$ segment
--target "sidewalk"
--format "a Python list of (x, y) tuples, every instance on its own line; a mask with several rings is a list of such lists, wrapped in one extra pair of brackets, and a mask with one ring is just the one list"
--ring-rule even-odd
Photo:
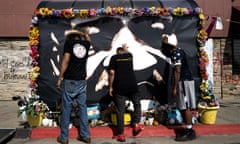
[[(198, 135), (203, 137), (212, 135), (213, 136), (221, 137), (226, 135), (231, 136), (235, 139), (235, 136), (238, 142), (240, 141), (238, 138), (240, 134), (240, 123), (239, 119), (240, 109), (240, 98), (237, 99), (219, 100), (220, 104), (220, 108), (217, 115), (216, 124), (208, 126), (208, 125), (199, 124), (195, 125), (196, 130)], [(0, 113), (1, 117), (0, 118), (1, 122), (0, 124), (0, 128), (14, 128), (21, 129), (24, 127), (19, 125), (22, 118), (18, 118), (17, 115), (18, 106), (16, 101), (0, 101)], [(50, 129), (46, 128), (36, 128), (32, 129), (32, 133), (30, 139), (26, 138), (14, 138), (9, 142), (10, 144), (25, 143), (56, 143), (55, 139), (59, 132), (58, 127), (57, 129), (51, 128)], [(166, 138), (173, 142), (173, 138), (174, 134), (172, 130), (170, 130), (163, 126), (157, 128), (151, 127), (146, 127), (146, 130), (138, 137), (139, 143), (155, 143), (153, 142), (144, 142), (145, 138), (149, 139), (151, 136), (151, 140), (156, 137), (161, 138)], [(110, 143), (117, 143), (111, 139), (112, 134), (110, 128), (106, 127), (102, 129), (97, 127), (98, 128), (91, 128), (91, 131), (94, 143), (101, 143), (101, 139), (103, 139), (102, 143), (107, 141)], [(76, 141), (75, 138), (76, 132), (75, 134), (75, 129), (71, 130), (73, 134), (70, 135), (71, 139), (71, 143)], [(136, 144), (136, 139), (132, 138), (129, 138), (129, 142), (134, 141)], [(126, 129), (127, 135), (130, 135), (130, 130)]]

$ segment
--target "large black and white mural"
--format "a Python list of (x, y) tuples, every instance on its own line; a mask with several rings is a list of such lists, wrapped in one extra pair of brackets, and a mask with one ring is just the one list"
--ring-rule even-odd
[[(161, 17), (153, 15), (131, 16), (108, 16), (104, 15), (90, 18), (79, 18), (67, 19), (51, 18), (47, 17), (38, 19), (38, 26), (40, 34), (39, 41), (39, 57), (38, 62), (40, 69), (40, 74), (37, 81), (38, 85), (38, 93), (40, 96), (50, 107), (56, 105), (57, 99), (60, 98), (60, 92), (56, 87), (56, 83), (60, 68), (65, 37), (64, 36), (65, 30), (71, 29), (71, 25), (74, 24), (76, 29), (80, 30), (86, 27), (89, 29), (91, 40), (91, 48), (89, 52), (89, 58), (87, 64), (87, 79), (88, 83), (87, 100), (89, 104), (104, 102), (109, 101), (108, 90), (108, 76), (107, 69), (111, 56), (115, 54), (117, 48), (123, 44), (127, 44), (131, 53), (133, 54), (134, 68), (136, 75), (138, 84), (142, 99), (150, 99), (154, 96), (161, 104), (169, 103), (171, 100), (171, 94), (170, 92), (172, 80), (172, 70), (168, 59), (161, 53), (161, 40), (162, 34), (168, 34), (175, 33), (178, 39), (178, 44), (187, 54), (192, 72), (197, 82), (196, 86), (200, 80), (197, 55), (198, 49), (196, 42), (196, 37), (198, 33), (198, 19), (197, 15), (185, 15), (180, 17), (172, 16)], [(177, 3), (183, 7), (189, 7), (189, 9), (193, 9), (198, 6), (193, 2), (190, 3), (184, 0), (177, 0), (182, 3)], [(166, 6), (176, 6), (175, 2), (170, 3), (167, 1), (150, 1), (159, 4), (166, 4)], [(156, 73), (160, 74), (163, 80), (159, 82), (154, 78)], [(56, 9), (62, 3), (51, 3), (51, 7), (55, 5)], [(138, 1), (138, 5), (146, 5), (145, 1), (142, 2)], [(47, 6), (42, 4), (42, 8)]]

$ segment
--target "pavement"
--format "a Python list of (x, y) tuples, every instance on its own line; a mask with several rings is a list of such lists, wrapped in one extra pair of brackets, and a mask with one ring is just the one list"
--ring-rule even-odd
[[(215, 125), (206, 125), (199, 123), (193, 126), (196, 128), (197, 135), (197, 139), (193, 141), (185, 142), (187, 144), (203, 144), (207, 143), (212, 144), (240, 144), (240, 123), (239, 119), (240, 109), (240, 98), (236, 97), (233, 99), (229, 99), (219, 100), (220, 105), (220, 109), (218, 111)], [(17, 117), (17, 112), (18, 108), (17, 103), (18, 102), (7, 100), (8, 101), (0, 100), (0, 129), (14, 129), (15, 133), (6, 141), (2, 143), (15, 144), (49, 144), (56, 143), (56, 138), (54, 134), (51, 134), (51, 136), (46, 136), (53, 131), (58, 134), (58, 130), (43, 128), (37, 129), (39, 128), (28, 129), (23, 127), (22, 122), (20, 117)], [(147, 132), (143, 132), (141, 136), (135, 138), (128, 135), (126, 143), (131, 144), (157, 144), (161, 143), (166, 144), (178, 144), (179, 142), (174, 142), (174, 135), (165, 127), (161, 126), (158, 128), (145, 127)], [(94, 136), (94, 132), (98, 129), (99, 133), (101, 133), (101, 128), (97, 129), (91, 128), (91, 132), (93, 132), (92, 143), (95, 144), (117, 144), (116, 140), (112, 139), (110, 134), (104, 132), (109, 132), (109, 128), (105, 127), (105, 129), (100, 136)], [(81, 143), (71, 136), (70, 140), (70, 144)], [(44, 137), (38, 137), (35, 135), (41, 135)], [(151, 134), (148, 133), (151, 132)]]

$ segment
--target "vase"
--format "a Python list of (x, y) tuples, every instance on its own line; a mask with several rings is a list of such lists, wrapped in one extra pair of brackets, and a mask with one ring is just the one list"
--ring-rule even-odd
[(33, 117), (29, 115), (27, 115), (27, 120), (30, 127), (37, 127), (41, 126), (43, 118), (44, 118), (44, 112), (42, 111), (40, 111), (38, 115), (35, 117)]

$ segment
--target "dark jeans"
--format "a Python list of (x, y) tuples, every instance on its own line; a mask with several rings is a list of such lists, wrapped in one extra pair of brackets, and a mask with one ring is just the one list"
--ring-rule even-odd
[(123, 95), (115, 94), (114, 97), (114, 101), (116, 106), (117, 120), (118, 134), (123, 134), (124, 132), (124, 121), (125, 105), (125, 101), (128, 99), (132, 101), (134, 105), (134, 112), (132, 113), (131, 122), (132, 125), (138, 124), (140, 122), (141, 114), (141, 110), (140, 97), (139, 93), (134, 93), (132, 94), (127, 95)]

